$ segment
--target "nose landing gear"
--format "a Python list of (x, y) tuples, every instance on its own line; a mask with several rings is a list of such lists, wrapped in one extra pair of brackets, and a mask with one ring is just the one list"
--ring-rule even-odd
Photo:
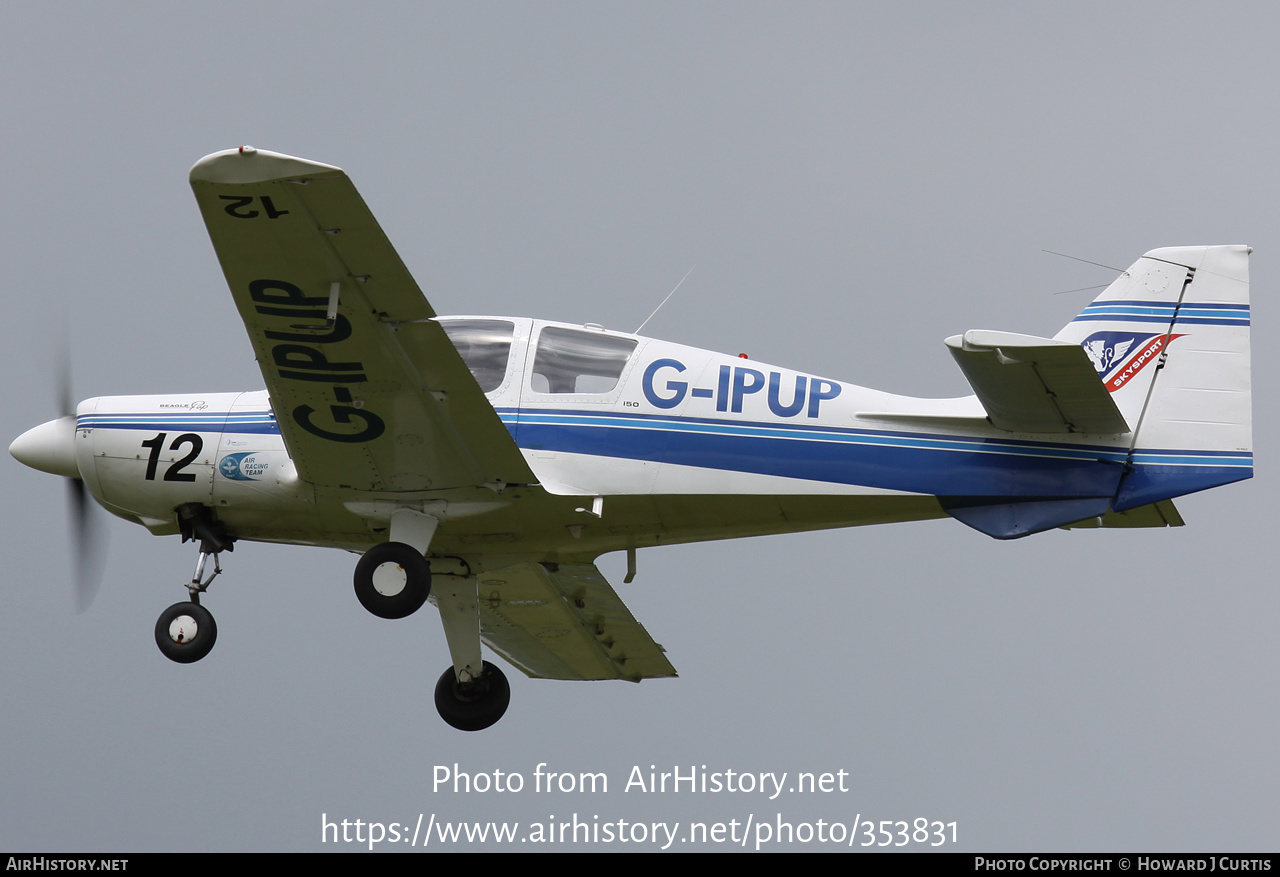
[[(182, 506), (178, 510), (184, 541), (199, 539), (200, 547), (197, 563), (191, 580), (186, 586), (190, 595), (190, 601), (176, 603), (166, 609), (158, 618), (154, 632), (157, 646), (165, 657), (178, 663), (193, 663), (208, 655), (216, 642), (217, 628), (212, 614), (199, 604), (200, 595), (221, 572), (220, 553), (224, 550), (233, 550), (233, 539), (224, 532), (207, 506)], [(207, 560), (211, 554), (214, 559), (214, 571), (203, 579)]]

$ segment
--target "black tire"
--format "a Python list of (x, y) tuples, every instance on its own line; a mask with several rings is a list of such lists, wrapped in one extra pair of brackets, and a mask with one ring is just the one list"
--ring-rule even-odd
[(200, 605), (192, 602), (180, 602), (169, 607), (159, 616), (155, 628), (155, 640), (161, 652), (172, 661), (180, 663), (193, 663), (207, 656), (216, 643), (217, 629), (213, 616)]
[[(371, 548), (360, 559), (354, 571), (354, 585), (357, 598), (368, 611), (378, 617), (389, 619), (403, 618), (417, 611), (427, 600), (430, 594), (431, 578), (430, 565), (420, 552), (407, 544), (396, 542), (385, 542)], [(404, 586), (397, 594), (387, 594), (379, 591), (374, 582), (374, 573), (385, 563), (396, 564), (404, 574)]]
[(478, 731), (492, 726), (503, 716), (510, 702), (510, 686), (502, 671), (488, 661), (484, 661), (481, 679), (465, 686), (457, 684), (455, 669), (451, 665), (439, 679), (435, 689), (435, 703), (441, 718), (454, 728), (465, 731)]

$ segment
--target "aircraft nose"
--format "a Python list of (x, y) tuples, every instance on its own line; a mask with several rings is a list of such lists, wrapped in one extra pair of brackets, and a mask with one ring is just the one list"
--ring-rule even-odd
[(9, 447), (10, 454), (21, 463), (37, 470), (67, 477), (80, 478), (80, 473), (76, 461), (74, 444), (76, 429), (75, 416), (66, 416), (42, 424), (27, 431), (14, 440)]

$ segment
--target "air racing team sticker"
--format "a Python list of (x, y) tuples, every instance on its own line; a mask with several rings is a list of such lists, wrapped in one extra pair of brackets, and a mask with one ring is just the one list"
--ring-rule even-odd
[(263, 480), (271, 466), (266, 454), (251, 452), (242, 452), (225, 455), (218, 463), (218, 472), (226, 479), (239, 481), (250, 481)]

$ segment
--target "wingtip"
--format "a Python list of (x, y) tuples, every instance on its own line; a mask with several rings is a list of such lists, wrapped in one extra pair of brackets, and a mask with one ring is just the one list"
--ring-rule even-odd
[(202, 158), (190, 170), (190, 183), (245, 184), (312, 176), (323, 174), (343, 173), (341, 168), (288, 155), (261, 150), (248, 145), (213, 153)]

